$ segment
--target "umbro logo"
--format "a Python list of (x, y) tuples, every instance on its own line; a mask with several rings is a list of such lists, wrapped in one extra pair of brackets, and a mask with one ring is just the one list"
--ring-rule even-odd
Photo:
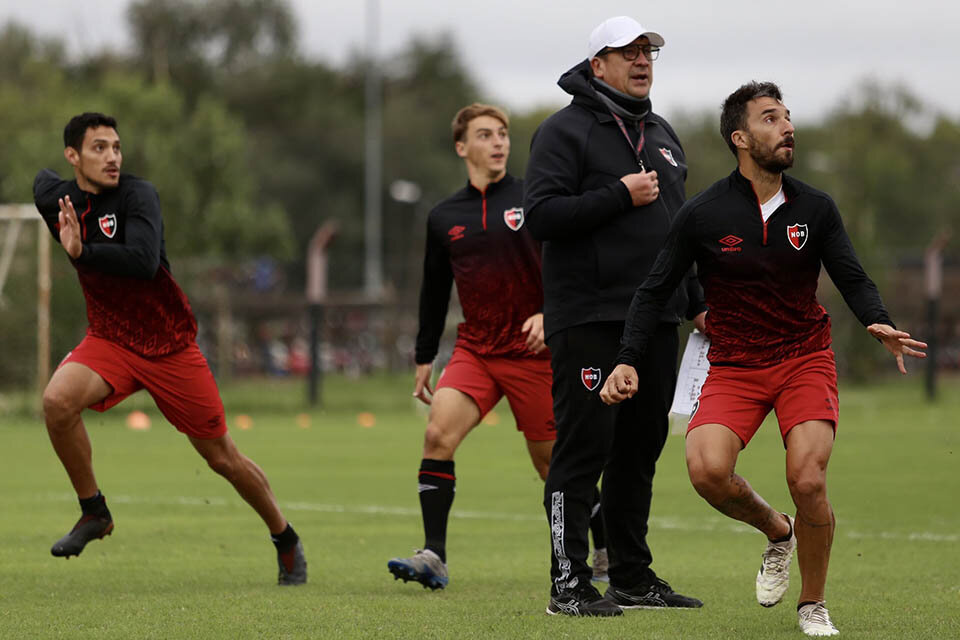
[(461, 225), (457, 225), (450, 228), (448, 232), (451, 242), (457, 240), (464, 238), (464, 232), (466, 229), (466, 227)]
[(736, 246), (743, 242), (743, 240), (735, 235), (729, 234), (719, 240), (719, 243), (725, 245), (721, 250), (723, 252), (738, 252), (742, 251), (742, 247)]

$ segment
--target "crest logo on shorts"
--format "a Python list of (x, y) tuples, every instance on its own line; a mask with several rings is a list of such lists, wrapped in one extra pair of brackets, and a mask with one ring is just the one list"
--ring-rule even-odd
[(116, 214), (107, 214), (98, 218), (99, 227), (103, 234), (109, 238), (113, 238), (115, 235), (117, 227)]
[(668, 162), (670, 164), (675, 167), (678, 167), (678, 164), (674, 158), (671, 150), (667, 148), (662, 147), (658, 149), (662, 155)]
[(504, 220), (507, 226), (514, 231), (518, 231), (522, 226), (524, 222), (524, 211), (522, 207), (516, 207), (514, 208), (508, 209), (503, 212)]
[(795, 224), (787, 227), (787, 234), (790, 244), (798, 251), (802, 249), (806, 242), (809, 236), (808, 225)]
[(592, 391), (596, 389), (600, 382), (600, 376), (601, 372), (599, 368), (581, 368), (581, 380), (588, 391)]

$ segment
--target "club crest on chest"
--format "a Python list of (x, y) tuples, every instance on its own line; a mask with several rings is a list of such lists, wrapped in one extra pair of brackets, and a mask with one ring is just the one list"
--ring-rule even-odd
[(117, 228), (117, 219), (115, 214), (109, 214), (98, 217), (98, 224), (101, 231), (107, 238), (114, 238)]
[(516, 207), (505, 210), (503, 213), (505, 223), (512, 231), (518, 231), (522, 226), (524, 222), (524, 211), (522, 207)]
[(659, 150), (662, 155), (667, 161), (670, 164), (674, 167), (678, 167), (678, 162), (673, 158), (672, 150), (664, 147), (660, 147)]
[(787, 236), (791, 246), (797, 250), (801, 250), (805, 244), (809, 236), (808, 225), (804, 224), (794, 224), (787, 227)]

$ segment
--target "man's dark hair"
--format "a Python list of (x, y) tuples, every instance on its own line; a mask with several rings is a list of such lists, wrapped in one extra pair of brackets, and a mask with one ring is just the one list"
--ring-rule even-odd
[(720, 134), (736, 158), (737, 148), (731, 138), (733, 132), (739, 130), (745, 130), (747, 126), (747, 104), (752, 100), (765, 97), (773, 98), (782, 102), (782, 97), (780, 89), (775, 83), (752, 81), (743, 85), (727, 97), (723, 104), (720, 122)]
[(114, 118), (97, 112), (85, 112), (72, 118), (67, 124), (64, 130), (64, 141), (65, 147), (71, 147), (77, 150), (78, 152), (82, 150), (82, 145), (87, 129), (105, 126), (117, 130), (117, 123)]

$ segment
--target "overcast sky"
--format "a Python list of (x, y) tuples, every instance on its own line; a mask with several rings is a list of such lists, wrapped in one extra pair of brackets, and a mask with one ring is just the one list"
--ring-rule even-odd
[[(665, 37), (666, 45), (654, 67), (653, 108), (668, 117), (680, 110), (714, 109), (734, 88), (751, 79), (778, 81), (796, 121), (815, 119), (855, 94), (856, 86), (866, 78), (905, 85), (935, 110), (960, 118), (960, 3), (937, 0), (894, 1), (886, 0), (807, 0), (800, 2), (733, 0), (663, 0), (656, 2), (525, 0), (380, 0), (378, 50), (385, 59), (396, 53), (415, 35), (453, 34), (458, 54), (483, 88), (484, 97), (515, 110), (566, 104), (568, 97), (555, 84), (560, 74), (586, 56), (586, 39), (594, 26), (609, 16), (629, 14)], [(0, 0), (0, 23), (13, 18), (46, 35), (63, 34), (71, 53), (92, 52), (104, 45), (119, 49), (129, 45), (124, 16), (128, 0)], [(291, 0), (299, 25), (300, 49), (309, 56), (339, 66), (366, 43), (366, 0)]]

